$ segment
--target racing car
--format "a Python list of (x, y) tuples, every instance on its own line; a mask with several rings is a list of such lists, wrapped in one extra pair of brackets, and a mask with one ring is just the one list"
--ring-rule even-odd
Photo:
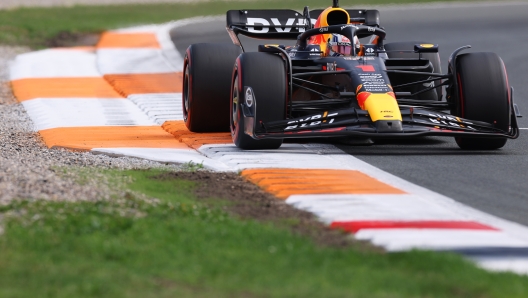
[[(183, 70), (182, 105), (185, 124), (190, 131), (199, 132), (230, 131), (235, 145), (246, 150), (279, 148), (286, 138), (331, 138), (336, 137), (384, 139), (411, 138), (426, 136), (454, 136), (459, 148), (466, 149), (491, 150), (503, 147), (509, 139), (515, 139), (520, 135), (516, 117), (520, 115), (513, 99), (513, 88), (509, 86), (506, 70), (503, 62), (497, 54), (489, 52), (461, 53), (471, 46), (461, 46), (450, 55), (447, 73), (442, 73), (437, 43), (407, 42), (384, 43), (386, 32), (380, 25), (380, 14), (378, 10), (346, 9), (339, 7), (338, 0), (333, 0), (332, 6), (322, 10), (311, 10), (306, 6), (302, 13), (292, 10), (229, 10), (226, 14), (226, 27), (233, 44), (192, 44), (186, 51)], [(251, 38), (274, 40), (292, 40), (292, 45), (260, 44), (257, 52), (245, 52), (239, 35)]]

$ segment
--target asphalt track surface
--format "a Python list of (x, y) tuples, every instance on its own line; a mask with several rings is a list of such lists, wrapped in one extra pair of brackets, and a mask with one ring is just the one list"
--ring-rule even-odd
[[(348, 153), (383, 170), (419, 185), (491, 214), (526, 225), (528, 225), (528, 130), (521, 130), (521, 136), (516, 140), (509, 140), (505, 147), (496, 151), (461, 151), (452, 138), (428, 137), (410, 141), (387, 141), (369, 146), (359, 146), (337, 145)], [(472, 45), (471, 51), (490, 51), (498, 53), (504, 61), (507, 68), (510, 83), (515, 89), (515, 100), (525, 117), (517, 119), (521, 128), (528, 128), (528, 2), (520, 3), (511, 3), (501, 2), (473, 6), (457, 5), (388, 8), (378, 7), (381, 13), (381, 24), (388, 32), (386, 42), (407, 41), (424, 41), (439, 44), (443, 70), (447, 70), (447, 60), (451, 52), (462, 45)], [(181, 27), (171, 33), (177, 48), (183, 56), (188, 45), (199, 42), (231, 42), (226, 32), (224, 19)], [(266, 42), (258, 41), (248, 47), (255, 50), (257, 44)]]

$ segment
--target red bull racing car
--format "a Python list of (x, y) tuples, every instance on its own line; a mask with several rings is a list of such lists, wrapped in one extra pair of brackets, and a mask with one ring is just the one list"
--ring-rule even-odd
[[(335, 0), (332, 6), (324, 10), (310, 10), (307, 6), (302, 13), (291, 10), (231, 10), (227, 12), (227, 30), (234, 44), (193, 44), (187, 50), (185, 58), (182, 102), (185, 122), (189, 130), (196, 132), (230, 131), (237, 147), (244, 149), (277, 149), (286, 138), (339, 137), (362, 138), (408, 138), (424, 136), (453, 136), (461, 149), (497, 149), (503, 147), (508, 139), (515, 139), (520, 135), (516, 119), (519, 114), (513, 99), (513, 88), (509, 86), (504, 63), (497, 54), (488, 52), (461, 53), (470, 46), (462, 46), (450, 55), (447, 74), (441, 73), (438, 44), (418, 42), (384, 43), (386, 32), (380, 25), (379, 10), (342, 9)], [(294, 40), (291, 46), (268, 44), (259, 45), (258, 52), (245, 52), (238, 35), (261, 39), (280, 40)]]

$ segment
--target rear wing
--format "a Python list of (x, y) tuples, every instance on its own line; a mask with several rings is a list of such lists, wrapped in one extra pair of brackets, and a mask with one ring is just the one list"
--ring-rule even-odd
[[(277, 39), (296, 40), (299, 34), (313, 28), (313, 25), (323, 10), (321, 9), (309, 11), (305, 8), (305, 14), (292, 10), (229, 10), (226, 14), (226, 27), (231, 38), (234, 44), (241, 46), (238, 36), (240, 34), (253, 38), (264, 39)], [(362, 24), (379, 27), (379, 10), (348, 9), (351, 23)]]
[(270, 39), (296, 39), (298, 35), (308, 29), (306, 19), (302, 14), (292, 10), (229, 10), (226, 16), (227, 30), (231, 31), (237, 35), (240, 34), (253, 38)]

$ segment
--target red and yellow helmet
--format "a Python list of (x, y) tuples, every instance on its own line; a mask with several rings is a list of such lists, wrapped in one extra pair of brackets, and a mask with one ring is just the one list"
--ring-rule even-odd
[[(350, 23), (350, 17), (347, 11), (341, 8), (337, 7), (328, 7), (320, 14), (313, 28), (325, 27), (333, 25), (345, 25)], [(332, 34), (319, 34), (319, 35), (312, 36), (308, 43), (312, 44), (319, 45), (323, 53), (327, 53), (327, 46), (328, 40), (332, 38)]]

